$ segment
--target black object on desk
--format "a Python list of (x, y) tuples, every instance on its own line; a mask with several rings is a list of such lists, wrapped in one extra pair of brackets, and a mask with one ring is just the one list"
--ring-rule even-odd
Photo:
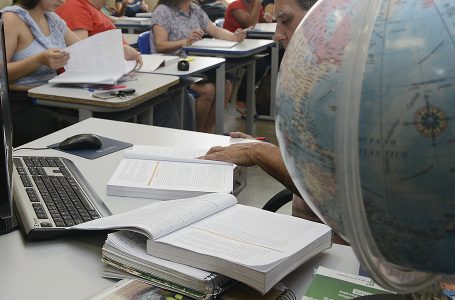
[(58, 148), (62, 150), (81, 150), (86, 149), (84, 150), (93, 149), (97, 149), (101, 148), (102, 144), (102, 142), (100, 138), (96, 135), (92, 134), (77, 134), (66, 139), (59, 143)]
[(181, 71), (188, 71), (189, 69), (189, 62), (186, 60), (180, 60), (177, 65), (178, 70)]
[(68, 150), (63, 150), (58, 148), (60, 143), (56, 143), (46, 147), (54, 149), (67, 153), (68, 153), (85, 158), (90, 159), (95, 159), (111, 153), (117, 152), (118, 151), (132, 146), (133, 144), (100, 136), (98, 136), (102, 143), (101, 147), (98, 149), (90, 149)]

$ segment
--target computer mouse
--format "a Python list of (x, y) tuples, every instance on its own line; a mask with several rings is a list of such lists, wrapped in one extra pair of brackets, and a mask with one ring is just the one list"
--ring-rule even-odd
[(58, 148), (62, 150), (75, 150), (94, 149), (98, 149), (102, 146), (102, 142), (100, 138), (96, 135), (92, 134), (80, 134), (69, 137), (61, 142), (60, 141)]

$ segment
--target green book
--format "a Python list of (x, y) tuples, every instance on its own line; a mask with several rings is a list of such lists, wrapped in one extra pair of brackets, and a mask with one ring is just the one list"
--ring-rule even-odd
[(340, 300), (353, 299), (362, 296), (377, 294), (390, 294), (391, 292), (382, 288), (378, 285), (370, 278), (362, 276), (350, 274), (330, 269), (320, 266), (314, 276), (309, 286), (304, 294), (306, 300)]

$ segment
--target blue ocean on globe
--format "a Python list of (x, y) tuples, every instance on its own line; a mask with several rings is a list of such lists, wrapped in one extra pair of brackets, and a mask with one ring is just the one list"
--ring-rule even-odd
[[(321, 0), (313, 7), (296, 31), (282, 61), (277, 88), (277, 133), (280, 146), (287, 167), (302, 196), (325, 222), (354, 245), (379, 250), (380, 258), (394, 265), (428, 273), (455, 274), (455, 0)], [(366, 240), (363, 246), (356, 232), (366, 228), (374, 243)]]

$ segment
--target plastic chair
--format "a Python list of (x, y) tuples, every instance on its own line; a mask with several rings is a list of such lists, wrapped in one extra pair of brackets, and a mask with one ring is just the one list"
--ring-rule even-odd
[(149, 54), (151, 53), (150, 40), (150, 31), (147, 31), (140, 34), (139, 34), (137, 42), (138, 47), (141, 54)]

